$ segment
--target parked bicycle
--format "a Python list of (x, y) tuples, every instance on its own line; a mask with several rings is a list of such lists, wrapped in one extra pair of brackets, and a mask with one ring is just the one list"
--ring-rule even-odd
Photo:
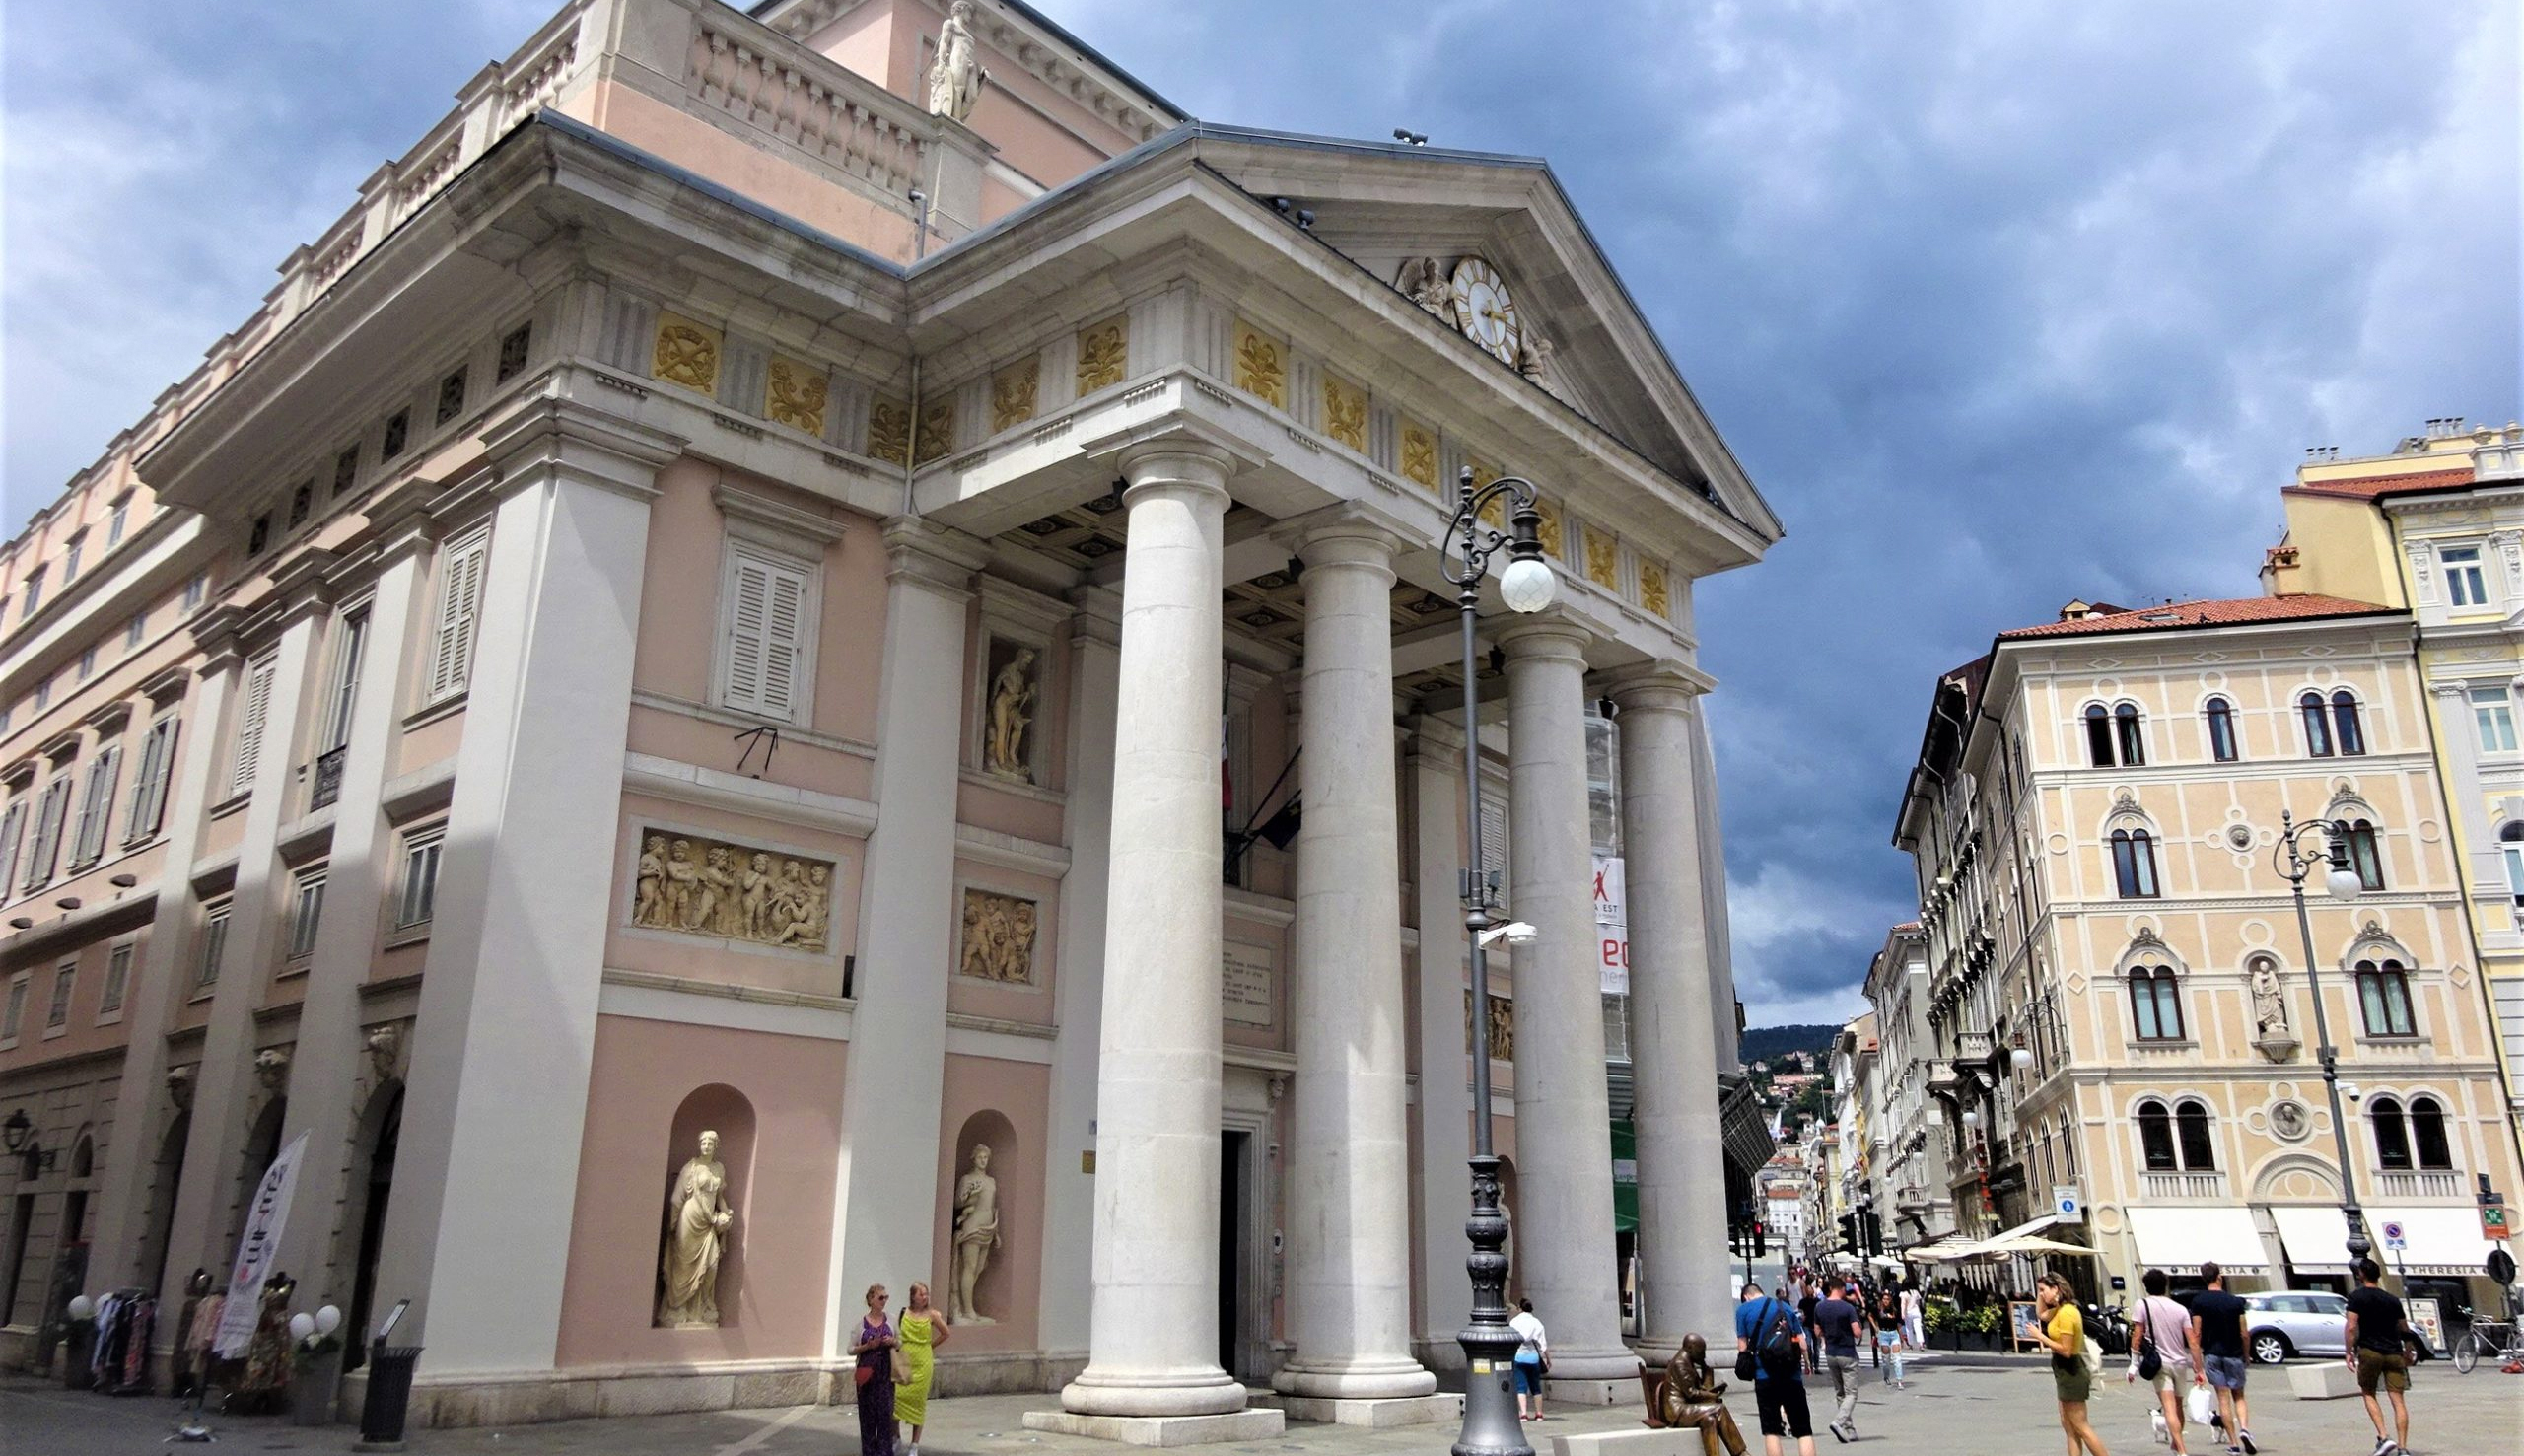
[(2476, 1319), (2467, 1333), (2455, 1345), (2451, 1358), (2457, 1372), (2468, 1374), (2485, 1359), (2496, 1365), (2524, 1362), (2524, 1333), (2514, 1321)]

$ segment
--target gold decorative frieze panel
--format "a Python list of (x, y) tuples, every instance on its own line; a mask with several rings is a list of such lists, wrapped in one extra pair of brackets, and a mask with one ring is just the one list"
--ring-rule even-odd
[(1117, 316), (1085, 327), (1077, 334), (1077, 392), (1080, 397), (1121, 382), (1126, 378), (1128, 362), (1128, 334), (1126, 317)]
[(716, 394), (723, 354), (723, 337), (720, 331), (685, 317), (661, 311), (654, 344), (651, 374), (655, 379), (708, 394)]
[(1444, 494), (1439, 478), (1439, 451), (1437, 436), (1434, 430), (1406, 417), (1401, 421), (1399, 457), (1401, 474), (1440, 497)]
[(642, 829), (630, 921), (635, 928), (812, 952), (826, 950), (834, 863), (650, 825)]
[(921, 409), (915, 438), (913, 463), (922, 464), (944, 457), (952, 451), (956, 425), (955, 401), (952, 394), (924, 403)]
[(975, 887), (966, 887), (962, 896), (958, 972), (965, 977), (1009, 985), (1035, 986), (1034, 951), (1038, 929), (1037, 901)]
[(1537, 537), (1547, 557), (1555, 561), (1565, 559), (1565, 521), (1561, 511), (1557, 504), (1546, 498), (1537, 497), (1538, 519)]
[(999, 371), (992, 378), (992, 428), (994, 434), (1033, 418), (1036, 414), (1040, 376), (1040, 356), (1036, 354)]
[[(1481, 520), (1500, 530), (1508, 530), (1507, 496), (1502, 494), (1483, 504), (1480, 514)], [(1499, 478), (1502, 472), (1495, 466), (1467, 454), (1462, 462), (1471, 471), (1473, 487), (1477, 492)]]
[(1257, 330), (1249, 323), (1239, 318), (1235, 324), (1233, 367), (1233, 382), (1235, 387), (1277, 408), (1286, 408), (1287, 362), (1284, 346), (1276, 339)]
[(1649, 614), (1664, 619), (1670, 615), (1670, 597), (1668, 578), (1665, 567), (1659, 562), (1642, 560), (1640, 567), (1640, 603)]
[(1617, 593), (1620, 588), (1618, 543), (1612, 534), (1589, 523), (1583, 531), (1583, 568), (1586, 578), (1595, 585)]
[(1322, 378), (1322, 413), (1323, 433), (1336, 442), (1362, 453), (1367, 451), (1368, 400), (1365, 390), (1326, 372)]
[[(1488, 999), (1490, 1048), (1493, 1061), (1512, 1061), (1514, 1052), (1513, 1000), (1493, 994)], [(1464, 992), (1466, 1053), (1473, 1052), (1472, 994), (1468, 987)]]
[(764, 415), (773, 422), (819, 437), (823, 434), (830, 391), (829, 376), (821, 369), (775, 354), (768, 367)]
[(866, 455), (901, 466), (910, 463), (911, 429), (910, 410), (905, 401), (880, 396), (872, 401), (869, 418)]

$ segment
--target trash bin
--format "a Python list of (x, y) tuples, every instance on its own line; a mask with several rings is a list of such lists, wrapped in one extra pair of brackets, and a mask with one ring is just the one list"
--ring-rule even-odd
[(93, 1362), (97, 1326), (93, 1321), (81, 1320), (72, 1322), (67, 1326), (61, 1348), (64, 1360), (63, 1381), (65, 1388), (76, 1391), (92, 1389), (95, 1384)]
[(387, 1347), (381, 1340), (374, 1345), (366, 1367), (367, 1383), (357, 1451), (395, 1451), (402, 1450), (410, 1393), (420, 1347)]

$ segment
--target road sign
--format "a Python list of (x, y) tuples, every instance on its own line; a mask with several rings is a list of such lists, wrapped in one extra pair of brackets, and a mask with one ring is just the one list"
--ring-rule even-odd
[(2054, 1216), (2062, 1223), (2082, 1223), (2085, 1217), (2079, 1191), (2074, 1185), (2059, 1185), (2054, 1188)]
[(2386, 1220), (2380, 1225), (2385, 1248), (2389, 1251), (2403, 1251), (2407, 1249), (2407, 1240), (2404, 1225), (2396, 1220)]
[(2512, 1235), (2507, 1210), (2501, 1206), (2490, 1206), (2480, 1209), (2482, 1233), (2484, 1238), (2492, 1241), (2503, 1241), (2509, 1239)]

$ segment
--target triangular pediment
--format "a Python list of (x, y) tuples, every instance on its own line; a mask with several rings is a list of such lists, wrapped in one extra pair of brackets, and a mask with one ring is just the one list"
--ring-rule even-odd
[(1467, 273), (1476, 284), (1493, 275), (1512, 305), (1519, 343), (1492, 349), (1503, 362), (1677, 479), (1704, 492), (1764, 536), (1776, 538), (1781, 526), (1727, 449), (1545, 165), (1533, 159), (1246, 132), (1201, 123), (1201, 161), (1241, 188), (1306, 219), (1310, 233), (1380, 281), (1416, 298), (1448, 328), (1463, 332), (1466, 311), (1454, 294)]

